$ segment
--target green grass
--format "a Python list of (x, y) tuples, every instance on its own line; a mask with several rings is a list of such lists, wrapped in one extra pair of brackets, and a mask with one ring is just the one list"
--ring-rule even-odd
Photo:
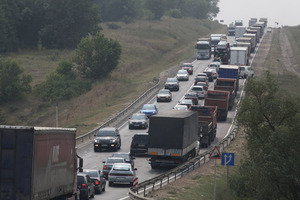
[[(112, 30), (108, 24), (101, 24), (104, 33), (106, 37), (118, 40), (122, 46), (122, 54), (119, 66), (106, 79), (94, 83), (91, 91), (72, 100), (59, 102), (59, 126), (64, 127), (76, 127), (78, 136), (91, 130), (102, 123), (109, 118), (115, 115), (138, 97), (146, 90), (154, 85), (153, 78), (158, 77), (161, 72), (173, 66), (178, 65), (183, 61), (195, 55), (195, 51), (194, 46), (197, 38), (207, 36), (211, 33), (216, 32), (226, 33), (225, 27), (219, 24), (207, 20), (185, 19), (176, 19), (168, 17), (164, 17), (160, 21), (137, 21), (131, 24), (115, 23), (119, 28)], [(10, 124), (21, 125), (50, 126), (55, 126), (55, 106), (47, 102), (43, 102), (37, 99), (33, 95), (29, 95), (22, 101), (10, 103), (0, 106)], [(33, 79), (32, 87), (44, 80), (57, 66), (60, 60), (71, 60), (74, 55), (74, 50), (22, 50), (18, 52), (5, 55), (17, 60), (20, 65), (25, 69), (25, 73), (32, 75)]]

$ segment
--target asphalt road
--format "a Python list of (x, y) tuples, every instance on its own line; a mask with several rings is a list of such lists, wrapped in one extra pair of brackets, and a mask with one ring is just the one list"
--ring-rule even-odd
[[(158, 111), (161, 112), (165, 110), (172, 109), (185, 94), (192, 87), (194, 78), (197, 73), (203, 72), (207, 65), (212, 62), (211, 58), (210, 60), (196, 60), (193, 62), (194, 66), (194, 74), (190, 76), (189, 81), (180, 81), (180, 90), (177, 92), (172, 92), (173, 100), (167, 103), (165, 102), (157, 103), (155, 97), (152, 98), (149, 103), (154, 103), (158, 106)], [(77, 152), (84, 160), (84, 169), (102, 169), (103, 163), (113, 152), (94, 152), (93, 147), (93, 143), (88, 143), (77, 148)], [(138, 181), (141, 182), (159, 175), (165, 171), (163, 170), (153, 170), (149, 164), (146, 157), (137, 157), (135, 160), (135, 166), (137, 169), (136, 173), (138, 178)], [(108, 180), (106, 186), (106, 190), (104, 193), (95, 195), (94, 199), (110, 200), (121, 199), (129, 199), (128, 195), (129, 185), (115, 185), (112, 187), (108, 187)], [(130, 152), (130, 145), (132, 137), (135, 133), (145, 132), (148, 130), (129, 130), (127, 121), (125, 124), (120, 124), (119, 126), (122, 143), (121, 150), (120, 148), (119, 152)], [(231, 123), (234, 117), (235, 113), (235, 107), (230, 111), (228, 113), (228, 117), (226, 122), (218, 122), (217, 134), (216, 138), (210, 147), (222, 140), (229, 132), (231, 127)], [(236, 105), (242, 90), (240, 89), (238, 92), (235, 104)], [(240, 81), (240, 87), (241, 89), (244, 82), (242, 78)], [(213, 90), (213, 82), (210, 82), (209, 88)], [(204, 104), (204, 100), (199, 100), (199, 104), (202, 105)], [(200, 150), (200, 154), (208, 149), (204, 148)], [(230, 42), (232, 39), (229, 38)]]

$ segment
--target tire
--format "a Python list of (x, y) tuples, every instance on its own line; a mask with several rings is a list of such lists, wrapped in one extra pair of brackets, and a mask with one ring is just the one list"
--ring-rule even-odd
[(98, 149), (94, 147), (94, 152), (98, 152)]
[(102, 189), (103, 192), (105, 192), (105, 184), (104, 187)]
[(101, 195), (102, 191), (101, 185), (98, 192), (99, 195), (100, 193)]
[(152, 165), (151, 163), (151, 167), (152, 169), (156, 169), (159, 168), (155, 165)]
[(109, 186), (113, 186), (113, 182), (109, 181)]
[(94, 198), (94, 193), (89, 197)]

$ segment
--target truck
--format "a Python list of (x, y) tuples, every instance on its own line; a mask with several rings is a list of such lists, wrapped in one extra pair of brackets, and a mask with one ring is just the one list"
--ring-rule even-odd
[(250, 27), (250, 30), (257, 30), (258, 31), (258, 35), (260, 39), (261, 38), (263, 34), (262, 29), (261, 27), (257, 27), (254, 26)]
[(249, 59), (251, 55), (251, 43), (240, 42), (236, 42), (236, 47), (246, 47), (247, 49), (247, 53)]
[(218, 90), (227, 91), (229, 92), (229, 97), (228, 110), (232, 110), (232, 109), (234, 105), (234, 101), (237, 93), (236, 86), (236, 79), (228, 78), (217, 78), (214, 85), (214, 90)]
[(261, 18), (260, 17), (259, 22), (264, 22), (264, 27), (267, 27), (268, 19), (266, 18)]
[(222, 34), (212, 34), (210, 35), (211, 47), (211, 53), (214, 53), (215, 49), (216, 48), (218, 43), (222, 40)]
[(228, 110), (229, 100), (229, 93), (228, 91), (214, 90), (208, 90), (207, 92), (207, 96), (204, 103), (204, 106), (217, 106), (217, 121), (226, 121), (227, 119)]
[(197, 112), (193, 112), (189, 110), (183, 110), (179, 111), (175, 110), (168, 110), (155, 115), (151, 116), (149, 120), (149, 133), (148, 154), (150, 157), (149, 161), (152, 169), (169, 166), (170, 167), (175, 167), (185, 162), (191, 158), (195, 157), (199, 153), (198, 124), (198, 116)]
[(257, 21), (257, 18), (256, 20), (250, 19), (248, 23), (249, 28), (250, 27), (254, 25)]
[(197, 51), (196, 54), (197, 60), (204, 59), (210, 59), (211, 57), (211, 43), (210, 38), (199, 38), (197, 41), (196, 45), (195, 47)]
[[(55, 128), (45, 127), (23, 126), (18, 126), (0, 125), (0, 158), (1, 162), (0, 169), (0, 199), (10, 199), (35, 200), (56, 199), (77, 198), (77, 170), (82, 171), (83, 160), (76, 154), (75, 146), (76, 144), (76, 129), (70, 128)], [(79, 163), (77, 162), (79, 158)]]
[(246, 29), (246, 33), (249, 34), (255, 34), (256, 36), (256, 43), (258, 44), (260, 40), (260, 37), (258, 33), (258, 30)]
[(228, 28), (228, 36), (235, 36), (235, 26), (233, 23), (229, 25)]
[(217, 106), (209, 106), (191, 105), (190, 110), (198, 112), (198, 136), (200, 144), (200, 147), (205, 147), (207, 148), (215, 138), (216, 137), (217, 125)]
[(246, 37), (241, 37), (236, 39), (237, 42), (250, 43), (251, 44), (251, 48), (250, 49), (252, 54), (255, 50), (255, 44), (253, 40), (254, 40), (254, 38)]
[(235, 26), (243, 26), (243, 20), (235, 20)]
[(242, 36), (244, 37), (248, 37), (253, 39), (252, 40), (254, 44), (255, 48), (257, 45), (257, 41), (256, 34), (252, 34), (246, 33)]
[(261, 35), (263, 35), (265, 26), (265, 23), (263, 22), (257, 22), (252, 26), (255, 27), (261, 27)]
[(228, 64), (230, 61), (230, 44), (228, 42), (224, 41), (220, 41), (217, 46), (214, 53), (214, 58), (216, 59), (220, 59), (221, 63), (224, 64)]
[(236, 26), (235, 29), (235, 38), (239, 38), (243, 36), (243, 35), (246, 31), (246, 27), (244, 26)]
[(239, 89), (239, 66), (235, 65), (221, 65), (219, 68), (219, 78), (231, 78), (236, 79), (236, 91), (240, 90)]
[(248, 47), (231, 47), (230, 62), (230, 64), (241, 66), (244, 66), (249, 64), (248, 49)]

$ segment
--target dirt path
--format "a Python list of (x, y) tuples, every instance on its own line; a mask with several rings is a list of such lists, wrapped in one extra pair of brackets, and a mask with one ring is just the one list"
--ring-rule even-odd
[(286, 69), (291, 72), (299, 76), (300, 76), (300, 72), (299, 72), (295, 69), (298, 69), (298, 66), (294, 57), (294, 55), (292, 49), (292, 48), (288, 39), (285, 32), (285, 30), (284, 28), (280, 30), (279, 39), (283, 57), (283, 63)]

